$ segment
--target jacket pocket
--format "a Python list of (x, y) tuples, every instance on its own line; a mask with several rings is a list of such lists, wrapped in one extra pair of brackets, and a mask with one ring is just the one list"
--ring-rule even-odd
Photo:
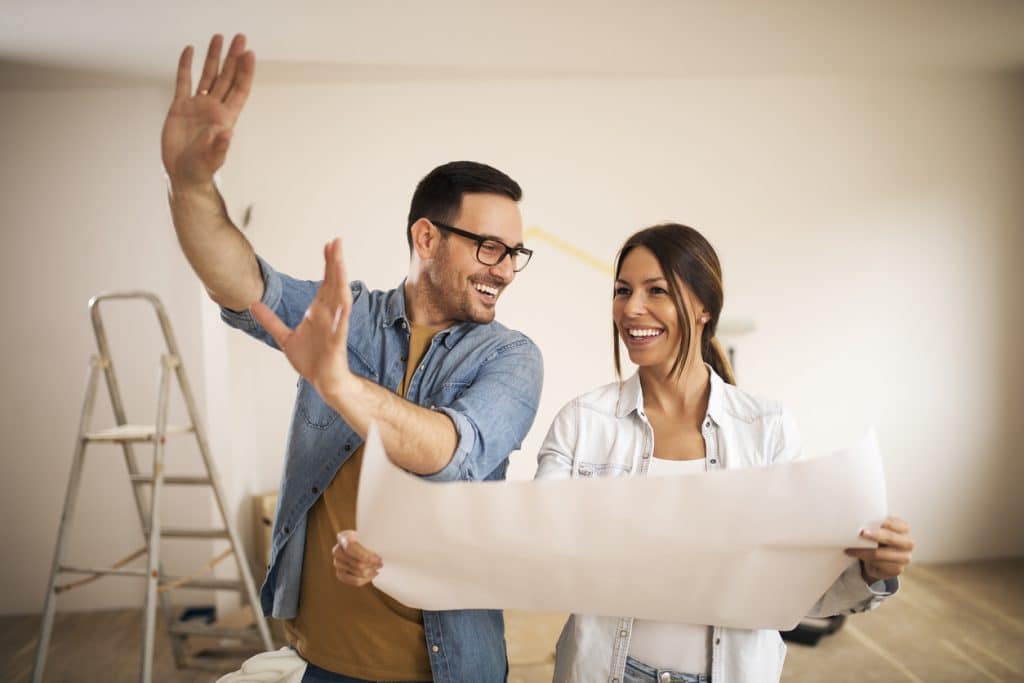
[(307, 426), (321, 430), (325, 430), (337, 420), (338, 415), (331, 407), (326, 404), (312, 385), (304, 379), (300, 379), (297, 401), (297, 409)]

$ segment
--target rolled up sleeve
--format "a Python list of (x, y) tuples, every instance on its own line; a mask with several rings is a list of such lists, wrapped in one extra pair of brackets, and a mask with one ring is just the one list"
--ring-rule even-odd
[(471, 385), (451, 404), (433, 408), (451, 418), (457, 434), (457, 446), (451, 459), (443, 469), (422, 478), (434, 481), (477, 481), (485, 479), (506, 461), (512, 451), (519, 449), (535, 418), (539, 402), (543, 377), (543, 364), (540, 352), (534, 343), (525, 337), (520, 338), (500, 348), (484, 363)]
[[(300, 280), (277, 271), (257, 254), (257, 258), (264, 284), (264, 291), (260, 301), (273, 311), (289, 328), (294, 329), (298, 326), (321, 284), (319, 281)], [(230, 326), (240, 330), (276, 349), (277, 345), (272, 338), (253, 317), (250, 310), (236, 311), (221, 307), (220, 311), (221, 319)], [(351, 284), (354, 300), (362, 289), (362, 283), (355, 282)]]

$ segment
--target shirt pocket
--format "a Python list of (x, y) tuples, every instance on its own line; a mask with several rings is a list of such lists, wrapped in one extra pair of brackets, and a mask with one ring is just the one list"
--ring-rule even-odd
[(629, 476), (630, 470), (628, 465), (617, 463), (599, 463), (579, 462), (576, 467), (575, 476), (579, 478), (608, 477), (618, 477)]
[(297, 402), (297, 409), (307, 426), (321, 430), (327, 430), (338, 418), (338, 414), (329, 406), (325, 403), (316, 390), (309, 382), (300, 378)]

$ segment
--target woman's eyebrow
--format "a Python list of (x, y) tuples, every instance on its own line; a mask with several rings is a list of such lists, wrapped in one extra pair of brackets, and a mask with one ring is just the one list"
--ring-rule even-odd
[[(666, 278), (659, 276), (645, 279), (640, 284), (648, 284), (661, 281), (667, 282)], [(629, 284), (628, 281), (621, 278), (617, 278), (615, 282), (618, 283)]]

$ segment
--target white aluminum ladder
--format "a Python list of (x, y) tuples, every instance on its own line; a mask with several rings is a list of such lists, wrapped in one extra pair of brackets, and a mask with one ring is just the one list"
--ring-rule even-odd
[[(261, 643), (265, 651), (274, 649), (267, 623), (262, 613), (248, 562), (225, 502), (223, 493), (169, 321), (160, 301), (154, 294), (141, 291), (105, 293), (89, 300), (89, 309), (99, 352), (90, 359), (85, 397), (46, 596), (32, 675), (33, 683), (42, 682), (58, 594), (105, 576), (141, 577), (147, 581), (143, 628), (144, 632), (139, 681), (151, 683), (157, 606), (158, 599), (171, 637), (174, 659), (179, 669), (203, 664), (185, 655), (184, 639), (191, 634)], [(80, 485), (86, 447), (93, 444), (120, 444), (147, 545), (107, 569), (66, 564), (65, 553)], [(112, 299), (148, 301), (155, 310), (166, 344), (166, 353), (162, 354), (155, 424), (149, 425), (128, 425), (100, 311), (100, 303)], [(166, 591), (175, 588), (191, 588), (240, 591), (252, 607), (256, 628), (231, 629), (202, 624), (178, 623)], [(228, 554), (233, 554), (240, 579), (166, 576), (160, 565), (161, 538), (227, 539), (231, 548), (206, 566), (206, 570)], [(177, 528), (161, 526), (160, 503), (164, 486), (209, 486), (213, 491), (223, 528)], [(206, 472), (205, 476), (168, 476), (165, 472), (165, 446), (166, 438), (194, 434)], [(106, 380), (116, 423), (111, 429), (93, 430), (90, 424), (101, 370)], [(167, 425), (171, 373), (175, 374), (188, 412), (189, 425)], [(141, 472), (134, 451), (134, 444), (152, 444), (152, 466), (148, 473)], [(140, 555), (146, 558), (146, 568), (123, 568)], [(85, 575), (83, 579), (58, 585), (60, 576)]]

